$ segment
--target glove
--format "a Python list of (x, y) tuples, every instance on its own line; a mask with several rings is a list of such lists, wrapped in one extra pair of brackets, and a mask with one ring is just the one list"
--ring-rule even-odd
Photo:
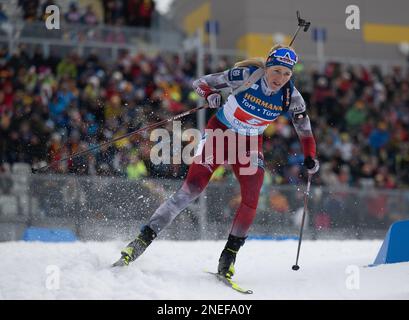
[(308, 174), (312, 175), (319, 171), (319, 161), (316, 159), (312, 159), (311, 155), (304, 158), (304, 165), (307, 169)]
[(212, 90), (207, 84), (201, 83), (201, 84), (197, 86), (196, 91), (200, 96), (206, 99), (210, 108), (216, 108), (220, 107), (221, 103), (221, 96), (219, 92), (215, 91)]
[(210, 108), (216, 108), (220, 107), (221, 101), (221, 95), (217, 92), (213, 92), (215, 93), (210, 94), (206, 99)]

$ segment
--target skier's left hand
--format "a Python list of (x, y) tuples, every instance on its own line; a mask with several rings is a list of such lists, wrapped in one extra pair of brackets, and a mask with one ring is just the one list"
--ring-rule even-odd
[(308, 174), (312, 175), (319, 171), (319, 161), (316, 159), (314, 159), (310, 156), (306, 156), (304, 160), (304, 165), (307, 169)]

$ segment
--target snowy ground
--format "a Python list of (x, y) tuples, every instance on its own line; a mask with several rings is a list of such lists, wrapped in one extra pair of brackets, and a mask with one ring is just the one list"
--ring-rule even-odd
[(297, 249), (297, 241), (248, 241), (240, 251), (236, 265), (236, 280), (241, 286), (254, 290), (254, 295), (243, 295), (226, 287), (202, 271), (206, 269), (216, 270), (218, 257), (224, 245), (225, 241), (196, 241), (190, 242), (157, 240), (138, 261), (124, 269), (112, 269), (108, 266), (119, 257), (118, 253), (125, 243), (117, 242), (83, 242), (58, 244), (14, 242), (0, 243), (0, 299), (183, 299), (256, 299), (260, 300), (269, 299), (409, 299), (409, 263), (404, 263), (367, 268), (365, 266), (373, 262), (381, 244), (381, 241), (305, 241), (302, 245), (300, 260), (300, 270), (296, 272), (291, 270)]

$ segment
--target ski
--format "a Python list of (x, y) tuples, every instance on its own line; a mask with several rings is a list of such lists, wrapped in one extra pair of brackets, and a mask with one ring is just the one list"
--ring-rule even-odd
[(234, 290), (243, 294), (253, 294), (253, 291), (248, 289), (245, 289), (241, 287), (234, 281), (230, 278), (228, 278), (217, 273), (209, 271), (204, 271), (207, 273), (213, 275), (220, 281), (226, 285)]
[(129, 255), (122, 255), (124, 256), (120, 256), (122, 257), (110, 266), (113, 267), (121, 267), (128, 266), (130, 262), (132, 262)]
[(128, 263), (127, 263), (121, 258), (110, 266), (113, 268), (116, 267), (121, 267), (128, 266)]
[(121, 257), (116, 262), (112, 264), (112, 267), (119, 267), (128, 266), (131, 261), (135, 260), (131, 258), (134, 250), (132, 247), (127, 247), (121, 251)]

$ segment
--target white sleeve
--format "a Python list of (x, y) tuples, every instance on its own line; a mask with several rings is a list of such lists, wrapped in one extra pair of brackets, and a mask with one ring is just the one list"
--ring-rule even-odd
[(289, 108), (289, 112), (291, 113), (292, 118), (292, 122), (297, 133), (300, 138), (305, 137), (312, 136), (312, 132), (310, 120), (306, 112), (306, 105), (304, 100), (302, 96), (298, 90), (294, 87), (293, 93), (291, 97), (291, 103)]
[(294, 87), (293, 92), (291, 98), (291, 103), (289, 107), (289, 113), (290, 111), (292, 115), (304, 112), (306, 111), (306, 105), (304, 100), (300, 92)]
[(230, 88), (234, 90), (240, 86), (249, 78), (250, 74), (250, 69), (246, 67), (238, 67), (236, 68), (229, 69), (223, 72), (212, 74), (206, 75), (198, 79), (193, 82), (193, 87), (197, 87), (201, 83), (205, 83), (209, 86), (215, 89), (219, 89)]

